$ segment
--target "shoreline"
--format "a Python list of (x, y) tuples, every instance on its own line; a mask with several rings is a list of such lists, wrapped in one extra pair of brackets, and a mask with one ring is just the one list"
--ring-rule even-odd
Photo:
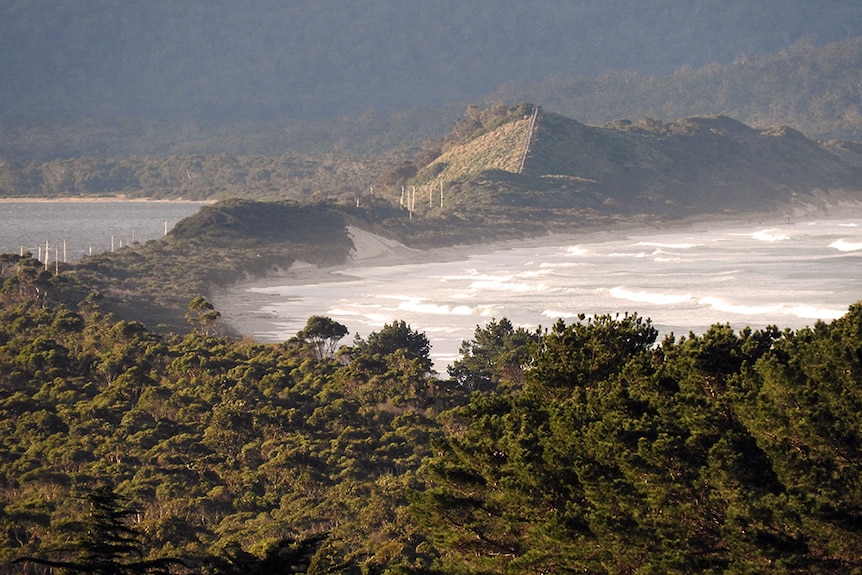
[(743, 214), (704, 214), (671, 221), (618, 223), (604, 229), (592, 227), (569, 233), (552, 232), (532, 237), (475, 244), (450, 246), (425, 250), (414, 249), (362, 230), (348, 230), (357, 250), (346, 263), (323, 267), (297, 261), (289, 268), (264, 276), (245, 280), (219, 290), (211, 295), (211, 302), (222, 315), (222, 321), (231, 333), (266, 343), (264, 333), (277, 333), (277, 323), (289, 321), (263, 309), (290, 301), (291, 297), (266, 291), (280, 287), (305, 286), (350, 281), (357, 278), (349, 270), (366, 267), (393, 266), (412, 264), (456, 262), (475, 254), (567, 243), (574, 245), (598, 243), (640, 235), (652, 235), (758, 226), (777, 227), (821, 219), (832, 220), (862, 218), (862, 203), (853, 201), (818, 205), (796, 206), (791, 209)]
[[(799, 207), (791, 211), (779, 211), (726, 214), (703, 214), (690, 216), (677, 220), (661, 220), (650, 223), (636, 222), (617, 222), (606, 228), (591, 227), (567, 233), (552, 231), (540, 235), (508, 240), (502, 240), (473, 244), (461, 244), (429, 249), (410, 248), (404, 244), (358, 229), (362, 236), (375, 238), (370, 242), (390, 245), (393, 249), (375, 254), (359, 253), (343, 264), (324, 267), (297, 261), (290, 268), (239, 282), (219, 291), (233, 291), (237, 288), (290, 286), (351, 279), (344, 271), (358, 267), (398, 265), (411, 263), (450, 262), (466, 257), (473, 253), (484, 253), (526, 247), (537, 246), (550, 242), (597, 243), (617, 239), (624, 235), (678, 233), (704, 226), (696, 231), (701, 231), (718, 228), (746, 227), (752, 225), (780, 226), (796, 224), (798, 220), (862, 218), (862, 201), (853, 201), (841, 205), (836, 203), (828, 206), (810, 206), (813, 210)], [(832, 210), (843, 210), (842, 214), (835, 214)]]

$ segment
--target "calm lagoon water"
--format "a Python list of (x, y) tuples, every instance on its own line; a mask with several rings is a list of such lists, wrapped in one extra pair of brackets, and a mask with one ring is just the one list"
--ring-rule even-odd
[(616, 240), (589, 242), (560, 238), (509, 249), (486, 248), (457, 261), (373, 266), (360, 265), (339, 271), (342, 280), (295, 285), (245, 288), (250, 299), (260, 302), (254, 310), (251, 335), (261, 341), (281, 341), (295, 335), (311, 315), (324, 314), (346, 325), (352, 333), (364, 336), (395, 320), (404, 320), (429, 337), (438, 370), (456, 358), (461, 341), (471, 338), (477, 325), (505, 317), (520, 327), (551, 326), (559, 317), (573, 322), (578, 314), (635, 312), (650, 319), (663, 334), (701, 333), (714, 323), (729, 323), (736, 329), (774, 325), (796, 329), (842, 316), (850, 304), (862, 299), (862, 219), (807, 221), (789, 224), (719, 227), (657, 233), (624, 233)]
[(109, 251), (134, 242), (142, 243), (161, 237), (179, 221), (197, 212), (204, 203), (199, 202), (123, 201), (2, 201), (0, 205), (0, 253), (18, 253), (29, 250), (36, 257), (48, 242), (49, 256), (53, 259), (55, 252), (62, 259), (65, 240), (67, 261), (75, 261), (88, 254)]

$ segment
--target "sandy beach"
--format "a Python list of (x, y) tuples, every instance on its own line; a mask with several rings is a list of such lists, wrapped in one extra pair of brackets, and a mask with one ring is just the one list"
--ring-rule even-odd
[(243, 335), (265, 332), (268, 326), (279, 318), (261, 311), (268, 304), (275, 304), (289, 299), (276, 294), (262, 292), (258, 289), (285, 286), (308, 285), (351, 280), (345, 271), (361, 265), (395, 265), (407, 263), (457, 261), (480, 251), (491, 251), (514, 246), (522, 246), (529, 242), (540, 243), (548, 240), (549, 236), (479, 245), (457, 246), (427, 250), (412, 249), (398, 242), (349, 226), (348, 233), (354, 245), (348, 261), (344, 265), (321, 267), (303, 262), (297, 262), (288, 269), (277, 271), (262, 277), (238, 283), (217, 292), (211, 297), (211, 302), (222, 315), (222, 320), (231, 332)]
[(463, 245), (427, 250), (413, 249), (399, 243), (356, 228), (347, 229), (355, 247), (347, 263), (341, 265), (323, 268), (298, 261), (288, 269), (236, 284), (212, 295), (212, 302), (222, 315), (222, 321), (231, 333), (243, 335), (257, 334), (257, 339), (280, 340), (274, 332), (269, 339), (265, 336), (280, 319), (278, 315), (261, 310), (291, 301), (289, 297), (261, 290), (285, 286), (306, 286), (350, 280), (349, 270), (362, 266), (383, 266), (432, 262), (453, 262), (467, 259), (472, 255), (510, 249), (561, 244), (587, 244), (613, 240), (631, 234), (644, 235), (661, 233), (755, 225), (773, 226), (819, 218), (849, 217), (862, 214), (862, 203), (849, 194), (833, 195), (807, 198), (807, 202), (800, 202), (776, 212), (743, 214), (708, 214), (654, 224), (634, 222), (614, 225), (606, 229), (591, 228), (569, 234), (550, 234), (529, 238), (474, 245)]

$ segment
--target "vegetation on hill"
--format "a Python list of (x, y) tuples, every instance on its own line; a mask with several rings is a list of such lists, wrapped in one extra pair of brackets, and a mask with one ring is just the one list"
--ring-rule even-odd
[(128, 198), (203, 200), (241, 198), (264, 200), (299, 200), (355, 194), (366, 191), (394, 160), (385, 154), (376, 158), (347, 155), (333, 156), (283, 155), (275, 157), (217, 154), (113, 159), (87, 157), (53, 160), (42, 164), (10, 161), (0, 162), (0, 197), (71, 198), (113, 196)]
[(602, 127), (588, 126), (574, 120), (530, 106), (521, 105), (510, 110), (510, 121), (481, 135), (449, 146), (448, 150), (422, 168), (405, 184), (421, 186), (423, 198), (430, 189), (442, 186), (447, 202), (456, 211), (460, 205), (523, 207), (592, 210), (608, 213), (676, 215), (704, 212), (768, 210), (797, 201), (810, 201), (811, 194), (838, 191), (857, 192), (862, 174), (862, 158), (858, 146), (844, 142), (817, 142), (790, 128), (780, 127), (757, 130), (725, 116), (687, 118), (666, 124), (656, 120), (619, 120)]
[(718, 324), (703, 335), (659, 341), (649, 321), (634, 315), (594, 317), (529, 333), (503, 319), (478, 328), (448, 378), (430, 373), (428, 339), (413, 327), (397, 321), (332, 353), (346, 332), (328, 318), (310, 318), (306, 328), (285, 343), (264, 345), (211, 335), (215, 315), (200, 298), (189, 305), (192, 334), (160, 336), (134, 321), (117, 321), (91, 297), (73, 304), (57, 302), (67, 274), (54, 275), (27, 257), (3, 256), (0, 268), (0, 504), (0, 563), (9, 575), (45, 573), (53, 566), (80, 572), (166, 573), (223, 575), (288, 573), (711, 573), (858, 573), (862, 495), (859, 490), (862, 398), (862, 306), (854, 304), (843, 318), (800, 330), (734, 331)]
[(345, 262), (353, 246), (345, 227), (354, 222), (371, 229), (373, 222), (363, 221), (365, 212), (345, 206), (337, 207), (330, 204), (299, 204), (288, 202), (265, 203), (242, 200), (231, 200), (202, 207), (196, 214), (179, 222), (166, 237), (143, 244), (128, 245), (118, 250), (86, 257), (80, 262), (63, 266), (69, 279), (64, 285), (63, 294), (66, 302), (81, 297), (82, 285), (97, 290), (102, 306), (122, 319), (139, 321), (153, 328), (183, 332), (189, 329), (183, 317), (187, 303), (194, 297), (251, 277), (260, 277), (279, 269), (285, 270), (298, 261), (327, 266)]

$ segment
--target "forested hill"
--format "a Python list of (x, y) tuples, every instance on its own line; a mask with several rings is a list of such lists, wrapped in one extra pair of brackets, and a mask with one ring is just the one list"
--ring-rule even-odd
[(452, 210), (462, 205), (586, 209), (607, 213), (677, 215), (704, 212), (766, 210), (817, 205), (829, 193), (859, 201), (862, 176), (862, 148), (850, 142), (817, 142), (790, 128), (780, 127), (757, 130), (725, 116), (687, 118), (666, 124), (646, 118), (634, 121), (620, 120), (604, 126), (590, 126), (527, 104), (506, 110), (500, 107), (483, 110), (474, 109), (441, 144), (441, 154), (405, 183), (428, 189), (441, 187)]
[(852, 575), (860, 571), (862, 449), (862, 306), (854, 304), (843, 318), (797, 331), (774, 328), (736, 333), (718, 324), (701, 336), (661, 340), (648, 320), (631, 315), (586, 318), (539, 332), (516, 329), (505, 318), (478, 328), (447, 377), (432, 375), (428, 340), (420, 330), (397, 321), (336, 351), (348, 330), (330, 319), (316, 316), (293, 339), (269, 346), (217, 336), (219, 315), (201, 297), (190, 301), (187, 316), (194, 332), (184, 336), (156, 334), (137, 321), (116, 321), (92, 295), (74, 304), (59, 304), (53, 297), (70, 281), (30, 258), (6, 255), (0, 259), (0, 569), (8, 575), (41, 575), (53, 572), (197, 575), (344, 574), (489, 574), (639, 573), (739, 575), (745, 573)]

